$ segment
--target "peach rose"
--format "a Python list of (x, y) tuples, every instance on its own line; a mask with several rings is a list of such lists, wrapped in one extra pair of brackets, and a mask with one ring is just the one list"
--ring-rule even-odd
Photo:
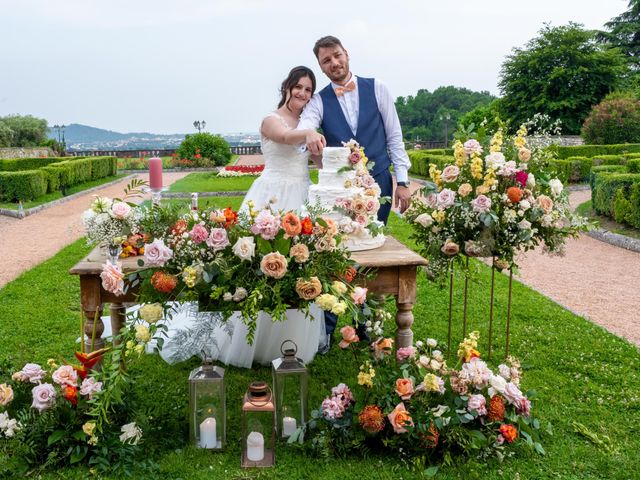
[(11, 386), (4, 383), (0, 385), (0, 406), (6, 406), (12, 401), (14, 397), (14, 393)]
[(401, 378), (396, 380), (396, 388), (395, 390), (402, 400), (409, 400), (414, 393), (414, 388), (413, 381), (408, 378)]
[(390, 338), (381, 338), (381, 339), (371, 344), (372, 349), (374, 358), (378, 359), (382, 359), (386, 354), (390, 354), (393, 347), (394, 340)]
[(388, 413), (388, 418), (393, 428), (395, 433), (399, 434), (401, 433), (405, 433), (408, 431), (403, 427), (408, 426), (413, 426), (414, 423), (410, 415), (406, 409), (403, 403), (401, 401), (389, 415)]
[(295, 290), (302, 299), (307, 300), (311, 300), (317, 297), (322, 291), (322, 285), (319, 279), (315, 276), (307, 280), (301, 278), (297, 278)]
[(519, 160), (523, 162), (527, 162), (530, 160), (531, 156), (531, 151), (528, 149), (523, 147), (518, 150), (518, 156)]
[(454, 242), (450, 240), (447, 240), (441, 249), (442, 253), (443, 253), (448, 256), (454, 256), (459, 253), (459, 245)]
[(65, 365), (58, 368), (52, 375), (53, 381), (60, 385), (68, 385), (73, 386), (77, 385), (78, 377), (76, 372), (72, 366), (68, 365)]
[(358, 342), (359, 338), (354, 327), (350, 326), (345, 326), (340, 329), (341, 336), (342, 334), (342, 339), (339, 343), (339, 347), (344, 349), (348, 347), (351, 343)]
[(289, 253), (291, 257), (293, 257), (296, 263), (302, 263), (306, 262), (309, 258), (309, 249), (305, 244), (299, 243), (292, 246)]
[(543, 209), (546, 214), (551, 213), (554, 203), (553, 205), (553, 200), (549, 197), (545, 195), (540, 195), (537, 199), (537, 204)]
[(459, 186), (458, 190), (458, 194), (462, 197), (466, 197), (467, 196), (472, 192), (473, 188), (469, 183), (464, 183)]
[(444, 168), (441, 174), (442, 180), (447, 183), (453, 182), (457, 179), (460, 171), (459, 167), (453, 165), (449, 165)]
[(287, 271), (288, 261), (283, 255), (278, 252), (271, 252), (263, 257), (260, 264), (260, 269), (266, 276), (271, 277), (277, 279), (283, 278)]
[(352, 208), (353, 212), (357, 215), (365, 215), (367, 212), (367, 204), (365, 199), (361, 198), (355, 198), (352, 202)]
[(292, 238), (300, 234), (302, 230), (302, 225), (300, 219), (292, 212), (288, 212), (290, 213), (285, 214), (282, 220), (282, 228), (284, 229), (286, 238)]

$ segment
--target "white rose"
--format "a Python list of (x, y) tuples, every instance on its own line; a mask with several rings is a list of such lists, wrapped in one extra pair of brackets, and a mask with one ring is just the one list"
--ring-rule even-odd
[(549, 181), (549, 186), (551, 190), (551, 192), (553, 196), (557, 196), (563, 191), (563, 187), (562, 182), (558, 179), (556, 178)]
[(511, 376), (510, 367), (504, 364), (500, 364), (498, 368), (499, 372), (499, 375), (506, 380), (510, 380)]
[(419, 215), (415, 218), (415, 223), (417, 223), (426, 228), (430, 226), (433, 222), (433, 221), (432, 217), (428, 214), (424, 213)]
[(232, 248), (234, 254), (239, 258), (244, 261), (244, 260), (251, 261), (255, 254), (255, 242), (253, 237), (240, 237), (236, 242)]
[(518, 224), (518, 228), (522, 230), (527, 230), (531, 228), (531, 223), (525, 219), (522, 219)]
[(526, 185), (529, 189), (533, 189), (534, 186), (535, 188), (536, 182), (534, 174), (530, 173), (529, 172), (527, 179)]
[(117, 219), (125, 219), (131, 212), (131, 207), (127, 203), (123, 202), (114, 202), (111, 207), (111, 213), (110, 211), (111, 216)]
[(433, 358), (437, 360), (438, 362), (442, 362), (444, 361), (444, 357), (441, 351), (437, 350), (434, 350), (432, 353)]
[(487, 168), (491, 168), (495, 170), (499, 167), (505, 163), (505, 159), (504, 155), (500, 152), (495, 152), (485, 157), (485, 164)]
[(233, 300), (237, 302), (239, 302), (243, 300), (247, 297), (248, 293), (246, 289), (242, 287), (238, 287), (233, 295)]
[(490, 386), (489, 393), (492, 397), (496, 393), (503, 393), (505, 389), (507, 383), (505, 379), (501, 376), (494, 375), (489, 379)]
[(428, 338), (427, 341), (427, 346), (433, 348), (437, 346), (437, 340), (436, 340), (432, 338)]
[(519, 203), (520, 208), (525, 211), (531, 208), (531, 205), (529, 201), (525, 199)]

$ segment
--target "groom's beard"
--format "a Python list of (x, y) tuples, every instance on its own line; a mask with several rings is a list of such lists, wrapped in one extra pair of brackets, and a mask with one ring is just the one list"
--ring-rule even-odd
[(337, 84), (342, 85), (347, 82), (350, 76), (350, 71), (348, 62), (342, 67), (338, 68), (335, 72), (330, 70), (327, 75), (332, 82)]

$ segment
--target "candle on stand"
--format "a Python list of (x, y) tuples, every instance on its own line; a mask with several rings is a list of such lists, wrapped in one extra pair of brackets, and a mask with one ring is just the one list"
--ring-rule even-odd
[(290, 436), (296, 431), (297, 427), (296, 419), (292, 417), (287, 417), (286, 415), (283, 419), (282, 426), (282, 436), (284, 437), (288, 437)]
[(209, 449), (216, 448), (217, 444), (217, 430), (216, 419), (212, 417), (207, 417), (200, 425), (200, 447)]
[(155, 190), (159, 191), (163, 188), (162, 175), (162, 159), (158, 157), (154, 157), (149, 159), (149, 185), (151, 190)]
[(247, 456), (248, 460), (257, 462), (264, 460), (264, 438), (262, 434), (254, 431), (249, 434), (247, 438)]

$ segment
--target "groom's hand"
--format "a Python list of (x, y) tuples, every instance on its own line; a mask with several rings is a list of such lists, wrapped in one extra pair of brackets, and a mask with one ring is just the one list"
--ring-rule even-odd
[(394, 203), (401, 213), (402, 213), (409, 207), (411, 199), (411, 192), (409, 186), (396, 186), (394, 197)]
[(324, 136), (313, 130), (310, 130), (306, 136), (306, 144), (308, 149), (312, 155), (321, 155), (323, 149), (326, 145), (326, 140)]

